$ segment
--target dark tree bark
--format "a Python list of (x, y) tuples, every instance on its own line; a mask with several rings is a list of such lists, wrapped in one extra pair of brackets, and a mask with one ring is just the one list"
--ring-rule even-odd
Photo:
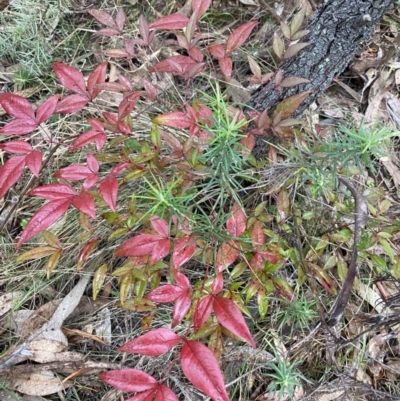
[[(281, 93), (275, 90), (273, 82), (259, 88), (252, 96), (248, 104), (252, 108), (261, 111), (268, 109), (272, 111), (279, 102), (288, 97), (297, 93), (309, 90), (312, 92), (300, 106), (294, 116), (299, 117), (307, 108), (349, 64), (359, 46), (371, 36), (374, 25), (378, 23), (385, 12), (393, 6), (393, 0), (328, 0), (318, 8), (308, 26), (309, 34), (302, 38), (300, 42), (310, 42), (311, 44), (295, 56), (283, 62), (281, 66), (283, 77), (294, 76), (310, 79), (310, 83), (299, 85), (289, 88), (284, 88)], [(262, 146), (258, 140), (257, 147)]]

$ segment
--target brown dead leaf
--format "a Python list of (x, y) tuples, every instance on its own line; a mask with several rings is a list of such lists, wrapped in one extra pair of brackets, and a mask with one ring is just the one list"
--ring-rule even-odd
[(63, 383), (55, 374), (50, 371), (44, 370), (43, 372), (36, 368), (36, 371), (31, 373), (10, 376), (6, 382), (6, 387), (24, 394), (35, 396), (43, 396), (53, 394), (66, 389), (72, 386), (74, 382), (67, 382)]
[(18, 395), (12, 391), (8, 391), (0, 390), (0, 400), (3, 401), (17, 401), (15, 400), (22, 401), (49, 401), (44, 398), (40, 396), (26, 395)]
[(21, 291), (12, 291), (14, 292), (4, 293), (0, 296), (0, 315), (2, 315), (6, 313), (13, 307), (21, 300), (22, 300), (25, 294)]

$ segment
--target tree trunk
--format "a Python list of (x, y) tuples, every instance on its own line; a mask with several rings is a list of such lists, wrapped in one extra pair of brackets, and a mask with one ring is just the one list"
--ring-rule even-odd
[[(357, 49), (371, 36), (373, 28), (379, 21), (386, 11), (393, 6), (393, 0), (327, 0), (316, 11), (307, 28), (310, 32), (300, 41), (312, 43), (293, 57), (283, 62), (281, 66), (283, 77), (294, 76), (310, 79), (309, 83), (286, 88), (280, 93), (273, 88), (275, 83), (271, 82), (259, 88), (252, 96), (248, 104), (251, 107), (259, 111), (267, 109), (273, 111), (277, 104), (284, 99), (297, 93), (310, 90), (310, 94), (295, 112), (294, 117), (299, 117), (324, 91), (336, 76), (343, 72), (352, 59)], [(260, 154), (266, 147), (258, 139), (254, 154)]]

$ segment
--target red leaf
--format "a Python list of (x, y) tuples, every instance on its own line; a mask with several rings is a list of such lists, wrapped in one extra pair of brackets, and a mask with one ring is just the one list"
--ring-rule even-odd
[(89, 153), (87, 156), (87, 164), (90, 169), (93, 173), (97, 173), (99, 170), (99, 163), (95, 157), (91, 154)]
[(33, 189), (27, 194), (31, 196), (36, 196), (52, 201), (59, 200), (71, 198), (76, 195), (73, 189), (68, 186), (64, 184), (47, 184)]
[(218, 60), (219, 65), (222, 72), (225, 76), (227, 79), (231, 78), (232, 72), (232, 59), (229, 57), (223, 57)]
[(122, 346), (118, 348), (118, 351), (127, 352), (134, 354), (136, 353), (141, 355), (154, 356), (158, 356), (163, 354), (167, 352), (175, 346), (182, 340), (180, 336), (176, 335), (172, 330), (165, 328), (160, 328), (151, 331), (135, 339), (128, 342)]
[(154, 118), (153, 118), (152, 122), (156, 124), (164, 125), (176, 128), (180, 128), (182, 129), (189, 128), (194, 122), (194, 121), (183, 113), (181, 112), (172, 112), (168, 113), (159, 115)]
[(190, 70), (190, 68), (197, 64), (194, 60), (187, 56), (177, 55), (179, 56), (173, 56), (161, 61), (152, 67), (151, 72), (163, 72), (182, 73)]
[(173, 284), (168, 284), (159, 287), (153, 290), (145, 296), (148, 300), (149, 299), (154, 302), (161, 303), (166, 303), (171, 302), (177, 299), (185, 290), (178, 286), (172, 285)]
[(190, 287), (190, 283), (187, 277), (183, 274), (178, 271), (177, 270), (174, 274), (176, 282), (182, 289), (189, 289)]
[(221, 245), (218, 251), (216, 260), (216, 264), (215, 269), (216, 267), (217, 272), (221, 272), (227, 267), (237, 260), (236, 259), (239, 257), (240, 252), (238, 248), (239, 245), (237, 241), (232, 240), (228, 240)]
[(16, 156), (6, 161), (4, 165), (0, 169), (0, 199), (4, 196), (11, 187), (18, 181), (22, 174), (25, 166), (25, 162), (26, 156)]
[(85, 81), (82, 73), (77, 69), (65, 64), (58, 62), (52, 63), (53, 70), (59, 80), (63, 86), (73, 91), (74, 92), (84, 96), (84, 97), (88, 97), (88, 93), (86, 89)]
[(119, 246), (115, 252), (115, 255), (119, 257), (132, 256), (143, 256), (150, 255), (155, 245), (159, 241), (160, 237), (150, 234), (140, 234), (128, 240), (120, 246)]
[(236, 203), (235, 203), (232, 209), (231, 214), (226, 224), (227, 228), (227, 232), (231, 235), (235, 237), (239, 237), (246, 229), (246, 216), (240, 206)]
[(83, 97), (79, 95), (69, 95), (60, 101), (57, 105), (56, 110), (55, 112), (58, 113), (62, 114), (73, 113), (78, 111), (82, 109), (89, 101), (89, 99), (85, 97)]
[(101, 149), (104, 145), (107, 139), (106, 135), (104, 133), (96, 131), (91, 130), (83, 133), (77, 137), (73, 143), (72, 142), (71, 148), (76, 149), (78, 149), (90, 143), (95, 142), (97, 151), (100, 151)]
[(155, 387), (157, 381), (153, 377), (142, 371), (135, 369), (120, 369), (122, 370), (117, 370), (102, 372), (98, 375), (101, 380), (106, 383), (114, 387), (119, 390), (127, 392), (140, 392), (148, 390)]
[(214, 312), (220, 324), (236, 336), (243, 339), (248, 343), (254, 348), (256, 348), (256, 345), (251, 335), (246, 323), (240, 310), (236, 304), (231, 300), (227, 298), (215, 297), (214, 300)]
[(54, 113), (56, 109), (59, 97), (59, 95), (54, 95), (49, 98), (45, 101), (37, 108), (36, 113), (36, 120), (37, 124), (40, 124), (49, 119)]
[(122, 31), (124, 27), (126, 19), (126, 16), (122, 8), (120, 8), (117, 13), (115, 20), (117, 26), (120, 31)]
[(262, 272), (264, 268), (264, 259), (260, 253), (256, 252), (252, 258), (250, 262), (250, 266), (254, 271), (258, 272)]
[(28, 100), (18, 95), (9, 92), (5, 92), (0, 94), (0, 104), (8, 114), (19, 119), (34, 122), (36, 122), (34, 110), (33, 110), (32, 106)]
[(251, 33), (254, 28), (258, 23), (257, 21), (250, 21), (240, 26), (233, 31), (230, 35), (227, 40), (226, 47), (226, 53), (229, 54), (241, 46), (247, 39)]
[(151, 264), (155, 264), (156, 262), (161, 260), (169, 254), (170, 252), (171, 247), (171, 243), (169, 239), (159, 239), (155, 245), (154, 246), (151, 255), (150, 262)]
[(214, 280), (212, 284), (212, 294), (216, 295), (222, 291), (224, 282), (223, 277), (224, 276), (220, 273), (217, 273), (217, 275)]
[(200, 300), (197, 304), (193, 320), (194, 320), (194, 329), (196, 333), (204, 324), (210, 315), (212, 311), (214, 297), (211, 295), (209, 295), (204, 298), (200, 299)]
[(105, 201), (112, 211), (116, 212), (116, 203), (118, 190), (119, 186), (118, 181), (116, 178), (112, 177), (107, 177), (100, 183), (99, 188), (99, 192)]
[(265, 242), (265, 237), (261, 224), (257, 221), (255, 221), (251, 233), (251, 238), (253, 242), (255, 249), (259, 249), (259, 245), (263, 245)]
[(212, 352), (202, 343), (195, 341), (185, 341), (181, 353), (181, 362), (182, 370), (190, 382), (197, 388), (203, 392), (215, 401), (229, 401), (229, 398), (225, 388), (224, 380), (218, 363)]
[(179, 296), (176, 300), (174, 304), (173, 311), (173, 319), (171, 325), (172, 328), (176, 327), (185, 317), (190, 309), (191, 305), (191, 295), (189, 290), (187, 290)]
[(118, 119), (121, 120), (125, 118), (132, 111), (141, 95), (142, 95), (142, 92), (136, 92), (124, 97), (124, 98), (121, 102), (118, 108)]
[(105, 25), (112, 28), (117, 28), (117, 26), (114, 21), (111, 15), (105, 11), (93, 9), (92, 10), (88, 10), (88, 13), (93, 16), (96, 20)]
[(42, 165), (42, 156), (41, 152), (37, 150), (34, 150), (26, 156), (25, 161), (27, 166), (30, 170), (34, 176), (39, 177), (39, 175)]
[(154, 231), (162, 237), (167, 238), (169, 237), (169, 227), (167, 221), (157, 216), (153, 216), (151, 219), (151, 225)]
[(134, 396), (129, 398), (126, 400), (124, 401), (154, 401), (154, 388), (152, 388), (143, 392), (138, 393)]
[(151, 29), (166, 29), (164, 30), (173, 29), (179, 29), (184, 28), (188, 25), (189, 18), (181, 14), (177, 13), (178, 14), (172, 14), (161, 18), (155, 21), (149, 25), (150, 30)]
[(83, 192), (78, 195), (74, 197), (72, 201), (72, 205), (77, 209), (81, 211), (94, 219), (96, 219), (94, 200), (92, 195), (87, 192)]
[(88, 167), (81, 165), (75, 164), (58, 170), (54, 175), (56, 178), (60, 178), (73, 181), (76, 180), (81, 180), (86, 179), (90, 174), (91, 176), (92, 172)]
[(37, 123), (31, 120), (23, 119), (16, 119), (8, 123), (0, 129), (0, 133), (4, 135), (22, 135), (30, 133), (36, 129), (38, 125)]
[(172, 390), (168, 387), (162, 384), (158, 384), (156, 390), (155, 389), (156, 393), (154, 400), (155, 401), (179, 401), (177, 397)]
[(142, 78), (141, 81), (145, 90), (148, 95), (149, 100), (156, 100), (157, 98), (157, 91), (154, 85), (146, 79)]
[(208, 10), (211, 4), (211, 0), (192, 0), (192, 10), (195, 11), (197, 10), (198, 14), (198, 19)]
[(94, 33), (94, 35), (98, 36), (102, 36), (111, 37), (121, 34), (120, 33), (119, 29), (113, 28), (103, 28)]
[(276, 252), (263, 251), (259, 251), (258, 254), (262, 256), (264, 259), (273, 264), (277, 264), (279, 260), (279, 258)]
[(7, 152), (19, 154), (24, 154), (28, 153), (32, 151), (32, 148), (30, 144), (24, 141), (18, 140), (14, 141), (11, 141), (4, 143), (0, 145), (0, 149), (1, 149)]
[(224, 47), (220, 44), (213, 44), (208, 47), (208, 50), (212, 56), (218, 59), (225, 57), (225, 51)]
[(61, 199), (54, 201), (48, 203), (43, 206), (34, 214), (22, 233), (16, 247), (17, 249), (25, 242), (34, 236), (41, 232), (45, 230), (49, 227), (65, 213), (68, 209), (71, 202), (72, 198), (67, 199)]
[(95, 99), (101, 91), (100, 87), (96, 87), (96, 85), (101, 84), (105, 82), (106, 76), (107, 62), (103, 62), (95, 68), (95, 69), (90, 75), (87, 82), (87, 86), (88, 90), (91, 100)]

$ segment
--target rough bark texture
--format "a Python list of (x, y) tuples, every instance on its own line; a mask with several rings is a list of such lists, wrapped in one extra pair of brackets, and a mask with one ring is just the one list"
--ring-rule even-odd
[(284, 89), (281, 93), (273, 89), (274, 84), (270, 83), (258, 89), (252, 96), (248, 105), (260, 111), (266, 109), (273, 110), (280, 101), (294, 94), (308, 90), (313, 91), (294, 114), (299, 117), (315, 99), (325, 90), (335, 77), (343, 71), (352, 59), (357, 49), (371, 36), (374, 25), (379, 22), (384, 13), (393, 6), (393, 0), (327, 0), (316, 11), (307, 29), (311, 31), (300, 41), (312, 43), (291, 59), (286, 60), (281, 66), (284, 77), (295, 76), (310, 79), (310, 83)]

